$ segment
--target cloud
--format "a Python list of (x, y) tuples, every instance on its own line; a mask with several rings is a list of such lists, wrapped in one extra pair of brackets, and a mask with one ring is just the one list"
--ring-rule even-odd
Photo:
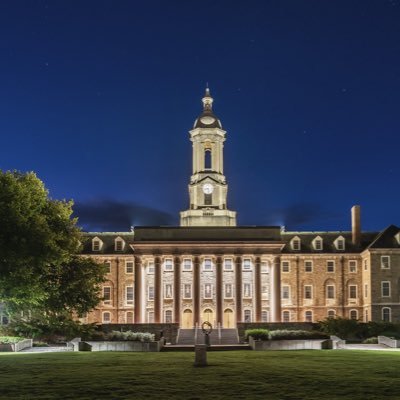
[(159, 225), (170, 225), (174, 223), (174, 217), (169, 213), (131, 202), (126, 202), (109, 199), (101, 199), (85, 202), (76, 202), (74, 206), (74, 216), (78, 218), (78, 225), (87, 231), (129, 231), (131, 226), (148, 225), (146, 226)]
[(305, 203), (296, 203), (280, 208), (276, 209), (270, 212), (266, 218), (266, 223), (274, 225), (284, 225), (285, 227), (290, 229), (302, 227), (311, 224), (318, 224), (337, 217), (337, 215), (324, 209), (319, 204)]

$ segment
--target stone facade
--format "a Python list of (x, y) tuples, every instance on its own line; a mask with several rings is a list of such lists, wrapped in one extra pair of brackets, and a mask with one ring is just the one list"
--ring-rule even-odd
[(193, 147), (193, 168), (189, 186), (189, 209), (181, 213), (181, 227), (140, 227), (129, 233), (89, 233), (82, 253), (110, 266), (103, 289), (103, 300), (96, 310), (85, 318), (86, 322), (135, 324), (152, 323), (173, 323), (189, 328), (208, 320), (214, 325), (233, 327), (239, 323), (264, 322), (311, 322), (321, 320), (329, 316), (338, 316), (366, 321), (400, 321), (400, 229), (393, 225), (381, 232), (361, 232), (360, 206), (353, 206), (351, 218), (352, 231), (338, 232), (288, 232), (280, 227), (236, 227), (236, 213), (227, 209), (227, 185), (223, 167), (223, 150), (226, 134), (212, 110), (213, 100), (207, 88), (203, 101), (203, 112), (196, 120), (190, 134)]

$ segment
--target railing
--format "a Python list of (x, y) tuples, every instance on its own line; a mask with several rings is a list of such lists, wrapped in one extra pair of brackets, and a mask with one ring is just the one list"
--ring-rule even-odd
[(198, 329), (198, 323), (196, 323), (195, 326), (195, 331), (194, 340), (194, 344), (197, 344), (198, 331), (199, 327)]
[(218, 326), (218, 339), (220, 345), (221, 343), (221, 336), (222, 338), (221, 333), (221, 324), (219, 321)]
[(26, 348), (32, 347), (33, 341), (32, 339), (26, 339), (16, 343), (15, 342), (14, 351), (17, 352), (18, 352)]
[(384, 336), (378, 336), (378, 343), (381, 344), (385, 345), (392, 348), (399, 348), (400, 346), (400, 340), (396, 340), (396, 339)]

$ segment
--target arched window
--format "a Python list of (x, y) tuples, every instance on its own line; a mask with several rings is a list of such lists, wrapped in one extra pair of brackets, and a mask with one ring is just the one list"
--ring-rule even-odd
[(305, 314), (305, 321), (308, 322), (312, 322), (313, 320), (313, 315), (312, 311), (306, 311)]
[(154, 323), (154, 311), (148, 311), (148, 323)]
[(111, 313), (109, 312), (103, 312), (102, 317), (102, 322), (105, 323), (110, 323), (111, 321)]
[(327, 317), (330, 318), (335, 318), (336, 312), (335, 314), (335, 310), (328, 310)]
[(349, 313), (350, 319), (357, 320), (358, 320), (358, 311), (354, 309), (351, 309)]
[(382, 321), (387, 322), (391, 322), (391, 308), (389, 307), (383, 307), (382, 310)]
[(133, 312), (126, 312), (126, 323), (130, 324), (133, 323)]
[(211, 149), (205, 149), (204, 158), (205, 156), (204, 163), (205, 169), (211, 169), (212, 167), (212, 156)]
[(282, 316), (282, 321), (285, 322), (290, 322), (290, 312), (288, 311), (283, 311)]
[(268, 311), (264, 310), (261, 313), (261, 322), (268, 322)]
[(172, 323), (172, 310), (166, 310), (165, 313), (165, 323)]
[(244, 322), (246, 323), (250, 323), (251, 321), (251, 310), (244, 310)]

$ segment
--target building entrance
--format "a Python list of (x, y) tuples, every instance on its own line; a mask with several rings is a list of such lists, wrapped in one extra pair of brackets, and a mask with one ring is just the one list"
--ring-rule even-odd
[(189, 329), (193, 328), (193, 314), (191, 310), (190, 309), (186, 309), (183, 311), (182, 322), (182, 328), (185, 329)]
[(202, 322), (206, 321), (210, 322), (213, 326), (215, 325), (214, 321), (213, 312), (211, 309), (205, 309), (203, 313), (203, 315)]
[(235, 328), (234, 323), (234, 319), (233, 310), (229, 309), (225, 309), (224, 311), (223, 324), (223, 328), (228, 329)]

